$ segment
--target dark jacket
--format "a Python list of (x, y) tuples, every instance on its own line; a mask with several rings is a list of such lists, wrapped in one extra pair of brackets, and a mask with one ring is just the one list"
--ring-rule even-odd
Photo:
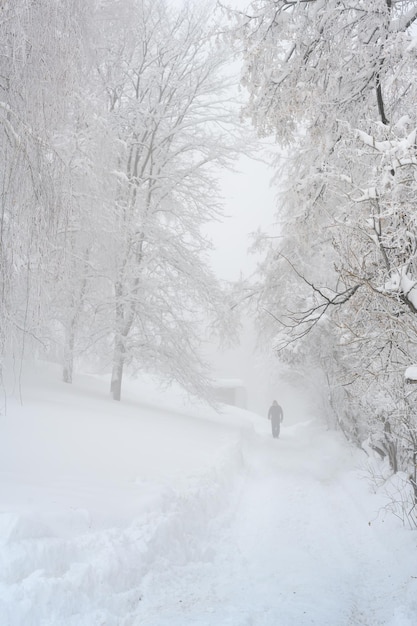
[(281, 406), (277, 404), (273, 404), (269, 409), (268, 414), (268, 419), (279, 422), (279, 423), (283, 421), (283, 410)]

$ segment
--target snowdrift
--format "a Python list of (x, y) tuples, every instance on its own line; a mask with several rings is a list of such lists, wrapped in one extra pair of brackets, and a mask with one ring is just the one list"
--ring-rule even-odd
[(185, 399), (178, 391), (163, 392), (147, 379), (130, 383), (121, 404), (107, 398), (107, 380), (91, 377), (80, 378), (74, 386), (45, 382), (54, 374), (41, 371), (24, 382), (23, 404), (9, 397), (7, 415), (0, 417), (0, 622), (1, 626), (259, 626), (324, 626), (369, 625), (410, 626), (417, 623), (415, 535), (403, 529), (396, 517), (380, 513), (385, 501), (380, 494), (371, 494), (365, 472), (366, 454), (350, 447), (338, 434), (328, 432), (314, 416), (300, 415), (298, 424), (284, 425), (280, 440), (272, 440), (268, 420), (250, 412), (223, 406), (221, 413)]

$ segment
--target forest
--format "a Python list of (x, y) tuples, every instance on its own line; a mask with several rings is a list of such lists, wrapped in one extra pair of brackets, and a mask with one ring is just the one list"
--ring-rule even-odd
[[(261, 343), (292, 371), (314, 372), (328, 407), (329, 421), (358, 446), (366, 444), (389, 462), (392, 472), (404, 471), (410, 486), (409, 520), (416, 526), (417, 478), (417, 398), (413, 366), (417, 361), (417, 137), (417, 0), (255, 0), (245, 9), (188, 3), (179, 8), (164, 0), (45, 1), (4, 0), (0, 4), (1, 211), (0, 216), (0, 347), (2, 371), (29, 358), (59, 362), (64, 382), (71, 383), (75, 369), (86, 363), (100, 371), (111, 371), (111, 394), (120, 401), (124, 372), (151, 371), (201, 397), (210, 397), (210, 373), (199, 348), (207, 334), (231, 335), (237, 313), (255, 316)], [(260, 139), (273, 137), (281, 151), (274, 164), (280, 237), (259, 234), (253, 246), (264, 255), (255, 278), (225, 286), (214, 276), (207, 261), (210, 244), (203, 225), (222, 216), (222, 203), (218, 183), (219, 172), (253, 149), (247, 130), (249, 122)], [(237, 101), (229, 68), (231, 58), (241, 59), (243, 104)]]
[(231, 48), (217, 43), (218, 26), (208, 7), (175, 9), (164, 1), (34, 2), (20, 1), (1, 3), (1, 138), (4, 167), (1, 176), (1, 353), (18, 362), (28, 354), (61, 363), (64, 381), (71, 383), (76, 366), (85, 361), (104, 371), (112, 369), (111, 393), (120, 400), (124, 368), (132, 372), (146, 368), (180, 384), (194, 394), (208, 395), (208, 372), (199, 352), (201, 329), (215, 327), (220, 333), (227, 318), (227, 300), (205, 259), (210, 245), (202, 230), (204, 224), (220, 216), (220, 202), (215, 171), (230, 164), (243, 147), (237, 113), (228, 93), (231, 81), (225, 70)]
[(258, 246), (265, 252), (258, 285), (244, 285), (244, 299), (253, 300), (261, 329), (277, 356), (291, 367), (315, 372), (327, 396), (329, 421), (342, 430), (350, 441), (368, 446), (389, 461), (392, 472), (402, 470), (408, 478), (410, 499), (406, 508), (412, 524), (416, 525), (416, 467), (417, 453), (415, 365), (416, 360), (417, 264), (416, 192), (417, 188), (416, 98), (417, 2), (410, 0), (328, 0), (258, 0), (238, 16), (235, 34), (244, 52), (243, 82), (249, 93), (245, 111), (261, 136), (275, 136), (285, 155), (275, 164), (280, 190), (278, 212), (282, 236), (278, 240), (259, 237)]

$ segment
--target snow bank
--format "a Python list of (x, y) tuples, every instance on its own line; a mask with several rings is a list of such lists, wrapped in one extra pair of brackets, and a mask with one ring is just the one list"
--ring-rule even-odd
[(189, 404), (177, 394), (165, 395), (145, 381), (146, 394), (138, 383), (131, 383), (124, 402), (117, 404), (108, 400), (103, 380), (83, 378), (74, 388), (58, 383), (49, 387), (41, 377), (36, 377), (35, 384), (26, 386), (23, 407), (10, 398), (8, 414), (0, 420), (0, 484), (2, 496), (0, 516), (0, 540), (2, 563), (0, 574), (0, 622), (1, 626), (121, 625), (120, 614), (128, 624), (129, 610), (140, 602), (139, 588), (149, 571), (163, 571), (166, 563), (203, 562), (211, 552), (210, 543), (205, 539), (213, 522), (230, 509), (244, 472), (243, 442), (251, 439), (257, 417), (236, 409), (220, 414), (207, 407)]
[[(123, 403), (107, 400), (107, 380), (83, 378), (73, 387), (62, 384), (47, 385), (41, 374), (31, 383), (25, 382), (24, 406), (9, 398), (9, 414), (0, 418), (0, 558), (0, 626), (239, 626), (244, 624), (296, 626), (411, 626), (417, 623), (417, 592), (414, 535), (405, 531), (377, 487), (370, 493), (369, 475), (357, 470), (367, 460), (364, 453), (349, 446), (340, 435), (326, 430), (319, 420), (300, 413), (298, 423), (289, 426), (284, 422), (279, 441), (272, 439), (268, 419), (228, 406), (221, 413), (187, 400), (177, 391), (161, 392), (148, 379), (128, 384)], [(373, 458), (374, 472), (381, 468)]]

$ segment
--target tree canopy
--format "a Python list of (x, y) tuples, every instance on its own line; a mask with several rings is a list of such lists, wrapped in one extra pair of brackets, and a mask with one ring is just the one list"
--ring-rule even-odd
[(208, 370), (199, 349), (209, 329), (227, 324), (227, 296), (206, 261), (211, 244), (202, 230), (207, 221), (218, 218), (222, 209), (215, 171), (230, 165), (243, 146), (236, 107), (230, 95), (229, 47), (219, 40), (216, 19), (208, 5), (189, 3), (178, 9), (165, 0), (135, 0), (88, 3), (72, 0), (63, 6), (56, 2), (1, 2), (0, 137), (4, 166), (0, 175), (2, 206), (0, 218), (1, 358), (11, 356), (18, 361), (31, 354), (62, 363), (64, 380), (70, 383), (79, 359), (94, 365), (95, 371), (112, 371), (112, 394), (120, 400), (124, 366), (134, 372), (143, 368), (182, 385), (192, 393), (207, 395), (209, 388)]
[(417, 2), (410, 0), (341, 0), (257, 0), (245, 11), (235, 15), (234, 35), (243, 49), (244, 65), (243, 82), (249, 94), (245, 112), (262, 135), (274, 135), (282, 148), (276, 176), (280, 191), (279, 216), (282, 238), (270, 244), (257, 289), (261, 321), (281, 357), (293, 363), (307, 362), (321, 369), (329, 387), (331, 401), (339, 422), (349, 437), (361, 443), (367, 436), (383, 439), (387, 449), (393, 439), (403, 468), (414, 472), (415, 421), (412, 395), (404, 384), (404, 369), (416, 360), (417, 303), (416, 230), (417, 165), (416, 142), (417, 116), (416, 34)]

